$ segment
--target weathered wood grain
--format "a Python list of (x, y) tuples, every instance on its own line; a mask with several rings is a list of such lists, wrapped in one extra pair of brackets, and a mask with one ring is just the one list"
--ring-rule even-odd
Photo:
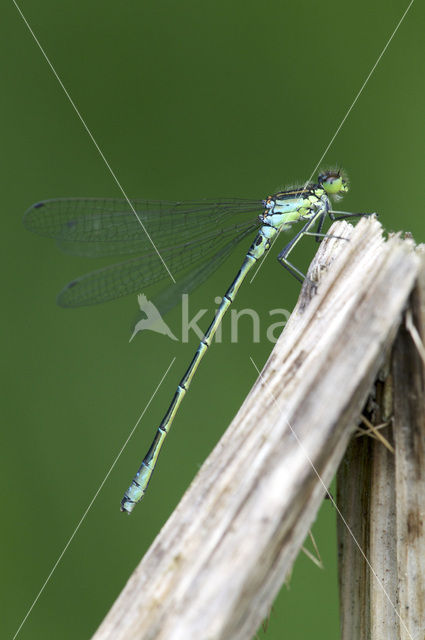
[[(385, 241), (379, 223), (372, 219), (362, 219), (355, 229), (346, 223), (336, 223), (330, 232), (351, 239), (347, 241), (330, 239), (323, 242), (309, 272), (311, 277), (320, 280), (317, 289), (306, 282), (296, 308), (255, 384), (226, 432), (204, 464), (178, 506), (136, 569), (95, 635), (94, 640), (168, 640), (207, 639), (238, 640), (252, 637), (269, 610), (313, 522), (326, 490), (343, 456), (365, 401), (399, 327), (403, 310), (411, 293), (419, 268), (412, 244), (395, 237)], [(247, 367), (254, 366), (247, 354)]]
[(380, 432), (394, 445), (395, 455), (379, 443), (367, 438), (352, 441), (338, 471), (338, 506), (345, 520), (362, 547), (365, 558), (359, 551), (342, 520), (338, 520), (340, 582), (341, 640), (424, 640), (425, 632), (425, 360), (422, 355), (425, 336), (425, 263), (423, 247), (416, 249), (416, 257), (421, 264), (413, 290), (406, 303), (406, 310), (386, 365), (376, 383), (371, 418), (376, 424), (391, 422)]

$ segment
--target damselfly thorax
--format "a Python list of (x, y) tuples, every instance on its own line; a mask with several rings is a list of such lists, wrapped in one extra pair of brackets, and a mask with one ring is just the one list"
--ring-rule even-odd
[(280, 191), (264, 200), (228, 199), (193, 202), (171, 202), (85, 198), (61, 198), (39, 202), (27, 211), (23, 222), (30, 230), (55, 239), (62, 251), (88, 257), (101, 257), (120, 254), (138, 254), (121, 262), (91, 272), (70, 282), (58, 296), (60, 306), (73, 307), (103, 302), (131, 293), (140, 292), (168, 276), (157, 253), (177, 277), (177, 282), (161, 291), (152, 301), (162, 315), (178, 303), (182, 293), (189, 293), (207, 279), (224, 261), (241, 241), (258, 230), (236, 276), (224, 295), (217, 311), (176, 391), (169, 407), (157, 430), (153, 441), (121, 503), (121, 509), (129, 514), (145, 493), (166, 436), (203, 356), (208, 349), (224, 315), (233, 301), (246, 275), (268, 250), (281, 232), (292, 231), (297, 223), (303, 224), (278, 255), (278, 261), (301, 283), (305, 278), (304, 274), (288, 260), (289, 254), (304, 236), (312, 236), (319, 240), (326, 236), (321, 231), (327, 214), (332, 220), (356, 217), (369, 214), (332, 211), (331, 199), (340, 197), (349, 189), (346, 177), (340, 170), (321, 173), (316, 183)]

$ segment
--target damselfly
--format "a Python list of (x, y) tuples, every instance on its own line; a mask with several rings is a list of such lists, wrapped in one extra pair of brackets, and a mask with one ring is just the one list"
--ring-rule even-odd
[[(261, 201), (234, 199), (218, 201), (184, 202), (161, 202), (133, 200), (131, 209), (126, 200), (65, 198), (42, 201), (32, 206), (25, 214), (24, 223), (29, 230), (55, 239), (61, 251), (81, 256), (138, 255), (121, 262), (92, 272), (69, 283), (58, 296), (59, 306), (70, 307), (100, 303), (131, 293), (139, 292), (167, 277), (167, 272), (158, 256), (158, 251), (170, 271), (179, 278), (176, 284), (164, 288), (152, 301), (162, 315), (176, 305), (183, 293), (188, 293), (208, 278), (224, 261), (240, 241), (257, 229), (257, 233), (234, 280), (224, 295), (217, 311), (176, 391), (169, 407), (157, 430), (153, 441), (121, 503), (121, 510), (130, 513), (145, 493), (167, 434), (201, 360), (211, 343), (215, 333), (247, 274), (270, 247), (273, 241), (281, 231), (290, 231), (295, 223), (305, 223), (278, 255), (279, 262), (302, 283), (305, 275), (287, 259), (289, 254), (303, 236), (310, 235), (320, 239), (326, 235), (321, 232), (327, 214), (333, 220), (369, 215), (331, 210), (330, 197), (340, 198), (349, 189), (346, 177), (339, 170), (320, 173), (317, 183), (278, 192)], [(140, 221), (150, 236), (145, 234)], [(152, 240), (157, 250), (152, 249)]]

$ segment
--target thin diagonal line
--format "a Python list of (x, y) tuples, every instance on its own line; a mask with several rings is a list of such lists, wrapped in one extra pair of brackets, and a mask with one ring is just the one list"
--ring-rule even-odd
[[(315, 175), (322, 161), (341, 129), (359, 98), (383, 56), (411, 7), (414, 1), (415, 0), (411, 0), (388, 40), (371, 69), (347, 111), (342, 119), (330, 141), (326, 147), (309, 178), (305, 183), (303, 188), (305, 189)], [(269, 250), (262, 261), (261, 261), (249, 282), (251, 284), (261, 268), (271, 250)], [(282, 230), (279, 230), (270, 248), (274, 245)]]
[(319, 481), (325, 490), (329, 498), (348, 531), (354, 542), (368, 566), (371, 572), (376, 579), (379, 585), (402, 625), (411, 640), (414, 640), (401, 616), (386, 590), (383, 584), (378, 576), (360, 545), (351, 529), (338, 507), (321, 477), (307, 451), (290, 423), (284, 415), (274, 395), (270, 390), (268, 385), (264, 383), (264, 379), (259, 369), (250, 355), (251, 362), (256, 370), (259, 377), (264, 386), (267, 390), (273, 401), (290, 429), (292, 434), (295, 438), (301, 450), (317, 477)]
[(176, 282), (173, 276), (151, 237), (141, 219), (127, 195), (117, 177), (82, 116), (47, 55), (17, 3), (16, 0), (12, 0), (15, 6), (28, 29), (55, 77), (65, 94), (67, 98), (78, 117), (93, 143), (121, 192), (150, 242), (173, 282)]
[(421, 339), (421, 338), (417, 329), (413, 322), (412, 313), (409, 308), (406, 314), (405, 323), (406, 327), (409, 332), (419, 354), (425, 366), (425, 346)]
[(162, 377), (141, 414), (133, 427), (124, 443), (115, 458), (105, 476), (72, 533), (45, 580), (14, 635), (12, 640), (15, 640), (37, 602), (58, 566), (64, 555), (87, 515), (109, 476), (140, 422), (172, 366), (176, 358), (174, 357)]
[(414, 0), (411, 0), (408, 6), (396, 26), (387, 42), (370, 71), (342, 120), (341, 121), (334, 134), (315, 167), (308, 181), (309, 182), (311, 181), (323, 159), (334, 141), (353, 108), (367, 84), (388, 47), (402, 23), (405, 17), (413, 4)]

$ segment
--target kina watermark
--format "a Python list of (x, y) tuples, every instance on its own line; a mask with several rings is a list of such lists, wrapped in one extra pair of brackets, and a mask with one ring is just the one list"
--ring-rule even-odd
[[(181, 338), (177, 337), (165, 321), (157, 307), (143, 294), (139, 294), (137, 298), (142, 318), (136, 322), (130, 339), (130, 343), (139, 332), (148, 330), (164, 335), (173, 340), (188, 344), (191, 331), (201, 340), (206, 330), (199, 327), (199, 322), (208, 318), (207, 314), (212, 312), (206, 308), (198, 310), (191, 318), (189, 306), (189, 294), (182, 294), (181, 317)], [(249, 308), (237, 309), (232, 307), (229, 312), (230, 320), (230, 343), (238, 343), (241, 320), (245, 326), (248, 318), (252, 327), (252, 343), (259, 343), (263, 331), (267, 340), (272, 344), (276, 343), (279, 336), (289, 319), (290, 311), (282, 308), (271, 309), (268, 313), (270, 323), (265, 327), (260, 315), (256, 310)], [(218, 343), (223, 342), (223, 326), (220, 322), (213, 340)], [(222, 298), (217, 296), (214, 301), (216, 305), (220, 305)]]

